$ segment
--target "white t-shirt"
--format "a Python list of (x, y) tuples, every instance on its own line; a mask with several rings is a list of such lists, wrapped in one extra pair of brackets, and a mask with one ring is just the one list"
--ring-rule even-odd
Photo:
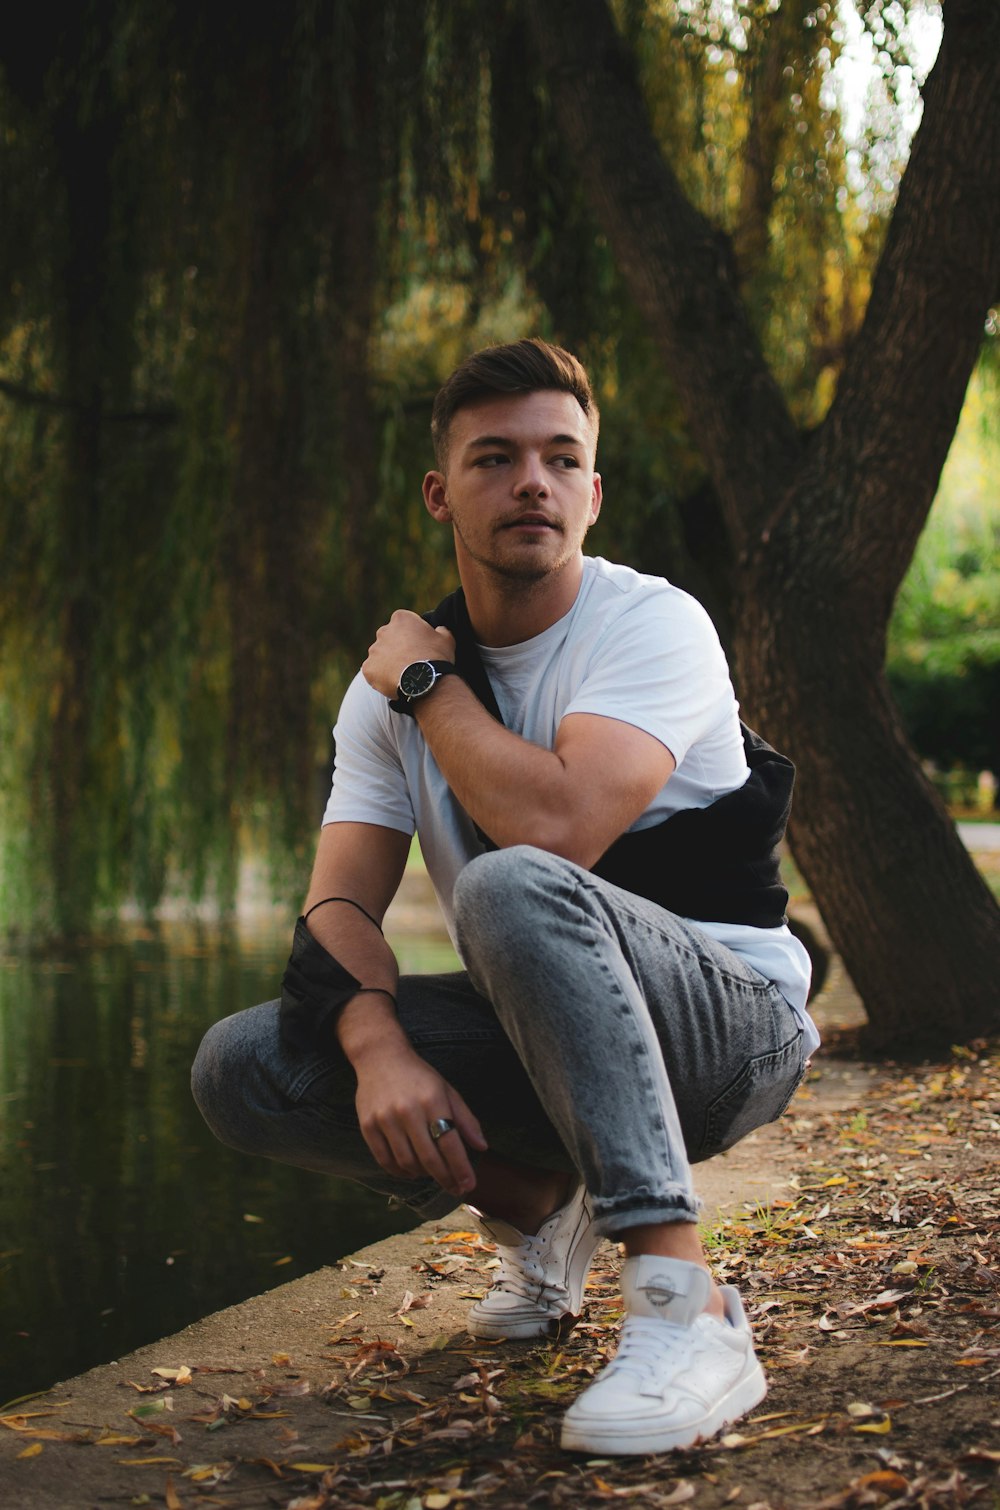
[[(640, 830), (686, 808), (707, 806), (748, 779), (736, 702), (725, 657), (708, 614), (696, 600), (665, 581), (598, 558), (585, 558), (581, 589), (571, 610), (542, 634), (518, 645), (479, 649), (507, 729), (551, 750), (561, 720), (570, 713), (598, 714), (625, 722), (653, 735), (671, 751), (677, 769), (632, 827)], [(385, 697), (373, 690), (359, 673), (347, 691), (335, 729), (336, 760), (333, 784), (323, 822), (358, 821), (418, 834), (425, 863), (454, 941), (452, 892), (459, 873), (483, 848), (472, 823), (450, 791), (414, 719), (392, 713)], [(808, 953), (786, 926), (772, 929), (699, 921), (695, 924), (779, 987), (804, 1027), (807, 1053), (820, 1042), (805, 1006), (810, 977)]]

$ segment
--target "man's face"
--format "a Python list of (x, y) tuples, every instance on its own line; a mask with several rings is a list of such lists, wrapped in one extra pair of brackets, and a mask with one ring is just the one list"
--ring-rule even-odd
[(579, 558), (585, 534), (600, 512), (602, 479), (594, 471), (595, 441), (589, 421), (575, 398), (567, 393), (545, 390), (523, 395), (485, 399), (458, 410), (449, 428), (446, 472), (430, 472), (424, 482), (424, 499), (435, 520), (452, 523), (459, 565), (513, 581), (533, 582), (559, 571)]

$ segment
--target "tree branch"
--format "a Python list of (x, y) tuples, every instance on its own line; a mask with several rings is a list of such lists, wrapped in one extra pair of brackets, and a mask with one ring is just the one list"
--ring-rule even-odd
[(945, 32), (939, 57), (925, 87), (923, 120), (914, 141), (861, 330), (853, 345), (834, 401), (810, 458), (810, 473), (840, 476), (849, 496), (844, 503), (842, 547), (857, 573), (883, 594), (886, 613), (906, 570), (932, 502), (981, 343), (987, 312), (1000, 284), (1000, 8), (991, 0), (945, 0)]
[(524, 9), (538, 48), (563, 133), (583, 173), (588, 193), (629, 286), (674, 379), (691, 433), (702, 451), (737, 550), (766, 518), (802, 460), (801, 444), (786, 403), (764, 359), (738, 291), (736, 270), (728, 240), (687, 199), (655, 140), (631, 57), (620, 40), (606, 0), (550, 0)]
[(803, 40), (805, 15), (810, 6), (810, 0), (787, 0), (779, 10), (768, 15), (762, 23), (764, 33), (758, 56), (752, 68), (748, 89), (750, 112), (744, 152), (739, 211), (733, 240), (740, 273), (744, 281), (756, 271), (765, 258), (770, 238), (769, 223), (775, 197), (774, 176), (789, 106), (790, 88), (783, 72)]

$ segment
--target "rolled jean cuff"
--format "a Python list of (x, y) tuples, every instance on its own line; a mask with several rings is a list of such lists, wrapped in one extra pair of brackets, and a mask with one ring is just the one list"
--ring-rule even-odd
[(656, 1197), (644, 1191), (641, 1195), (613, 1200), (594, 1199), (595, 1225), (600, 1235), (615, 1239), (625, 1230), (639, 1226), (681, 1222), (694, 1224), (699, 1220), (698, 1202), (682, 1185), (671, 1191), (666, 1191)]

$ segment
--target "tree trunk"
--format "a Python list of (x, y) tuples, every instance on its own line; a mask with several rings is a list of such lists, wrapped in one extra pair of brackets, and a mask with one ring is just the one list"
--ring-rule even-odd
[(870, 637), (862, 614), (851, 611), (859, 590), (819, 601), (814, 585), (823, 578), (824, 562), (800, 550), (792, 561), (773, 549), (746, 572), (738, 613), (736, 677), (745, 699), (745, 717), (796, 760), (797, 780), (790, 840), (795, 858), (817, 902), (832, 941), (860, 993), (869, 1018), (867, 1046), (902, 1057), (931, 1051), (993, 1031), (999, 1024), (997, 981), (1000, 962), (1000, 912), (906, 739), (882, 672), (881, 642)]
[(633, 63), (618, 37), (606, 0), (551, 0), (527, 10), (564, 134), (631, 291), (658, 345), (707, 464), (741, 568), (735, 615), (735, 670), (748, 717), (799, 764), (799, 783), (792, 844), (832, 937), (865, 1001), (874, 1045), (901, 1053), (997, 1030), (1000, 915), (904, 737), (883, 678), (884, 636), (893, 599), (930, 507), (979, 345), (986, 311), (1000, 288), (1000, 10), (987, 0), (946, 0), (946, 32), (866, 315), (829, 416), (807, 447), (797, 433), (740, 301), (728, 243), (685, 198), (653, 138)]

